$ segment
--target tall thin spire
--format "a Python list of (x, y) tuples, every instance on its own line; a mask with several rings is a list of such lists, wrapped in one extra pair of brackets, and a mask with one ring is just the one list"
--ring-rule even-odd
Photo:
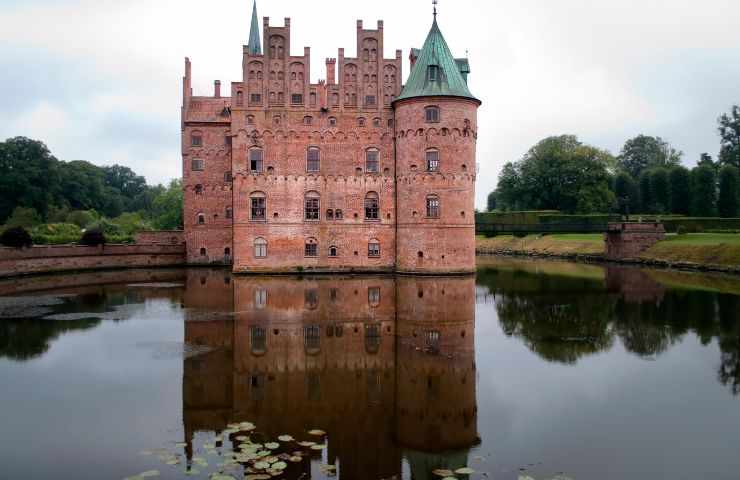
[(254, 0), (251, 22), (248, 44), (248, 50), (251, 55), (261, 55), (262, 53), (260, 36), (256, 5), (256, 0)]
[(433, 5), (433, 15), (435, 20), (436, 20), (437, 12), (437, 8), (438, 0), (434, 0), (432, 1)]

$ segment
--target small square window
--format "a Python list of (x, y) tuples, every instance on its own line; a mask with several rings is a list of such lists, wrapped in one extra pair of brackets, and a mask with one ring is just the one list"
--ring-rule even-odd
[(373, 106), (376, 105), (376, 97), (373, 95), (367, 95), (365, 98), (365, 104), (369, 106)]
[(199, 135), (192, 135), (191, 138), (191, 146), (198, 147), (202, 146), (202, 137)]
[(305, 244), (305, 256), (308, 257), (317, 257), (318, 255), (318, 247), (316, 243), (315, 243), (310, 242)]
[(261, 104), (262, 102), (261, 94), (256, 94), (254, 93), (250, 95), (250, 104)]
[(375, 127), (379, 127), (381, 122), (381, 119), (379, 118), (374, 118), (373, 121), (373, 126)]
[(336, 118), (335, 117), (331, 117), (327, 120), (329, 120), (329, 125), (332, 126), (336, 126), (337, 122)]
[(380, 244), (376, 242), (370, 242), (368, 245), (368, 256), (371, 257), (380, 257)]
[(303, 102), (303, 95), (301, 94), (292, 94), (291, 97), (291, 103), (294, 104), (302, 104)]
[(224, 173), (224, 181), (225, 183), (229, 183), (233, 182), (232, 172), (228, 171)]
[(310, 116), (305, 116), (303, 120), (304, 125), (311, 125), (312, 123), (312, 117)]
[(196, 171), (203, 171), (204, 169), (204, 160), (202, 159), (192, 159), (191, 166), (191, 170)]
[(425, 108), (425, 121), (428, 123), (435, 123), (439, 122), (439, 108), (437, 107), (429, 107)]

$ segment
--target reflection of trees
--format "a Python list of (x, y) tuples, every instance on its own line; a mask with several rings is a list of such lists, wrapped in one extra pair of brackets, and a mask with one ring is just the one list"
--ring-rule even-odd
[(33, 319), (14, 320), (0, 320), (0, 358), (4, 357), (14, 360), (24, 361), (39, 357), (45, 353), (50, 347), (51, 342), (63, 334), (71, 331), (91, 329), (100, 323), (100, 319), (87, 319), (60, 321)]
[(496, 307), (503, 330), (507, 335), (521, 337), (527, 346), (546, 360), (572, 364), (582, 356), (595, 353), (611, 347), (613, 340), (613, 334), (609, 326), (613, 313), (614, 300), (605, 295), (578, 295), (539, 294), (535, 295), (504, 295), (497, 300)]
[(721, 352), (721, 358), (718, 373), (718, 378), (721, 383), (729, 387), (734, 395), (740, 394), (740, 323), (737, 319), (740, 306), (740, 298), (736, 296), (724, 295), (718, 295), (719, 329), (719, 345)]

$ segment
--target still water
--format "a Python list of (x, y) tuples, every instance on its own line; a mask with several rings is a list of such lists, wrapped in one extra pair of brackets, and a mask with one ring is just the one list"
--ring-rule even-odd
[[(284, 479), (440, 479), (433, 470), (449, 470), (459, 479), (658, 479), (738, 479), (740, 463), (740, 278), (550, 262), (481, 258), (476, 277), (344, 276), (288, 277), (247, 277), (210, 269), (103, 272), (0, 281), (0, 479), (119, 479), (143, 473), (161, 478), (207, 478), (216, 471), (237, 479), (260, 461), (262, 475), (266, 469)], [(463, 467), (474, 469), (473, 474), (453, 473)]]

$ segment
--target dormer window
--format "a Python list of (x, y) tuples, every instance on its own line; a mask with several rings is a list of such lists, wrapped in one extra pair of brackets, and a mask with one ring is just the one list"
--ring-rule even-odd
[(429, 65), (428, 68), (428, 77), (430, 82), (435, 82), (439, 80), (439, 67), (436, 65)]

